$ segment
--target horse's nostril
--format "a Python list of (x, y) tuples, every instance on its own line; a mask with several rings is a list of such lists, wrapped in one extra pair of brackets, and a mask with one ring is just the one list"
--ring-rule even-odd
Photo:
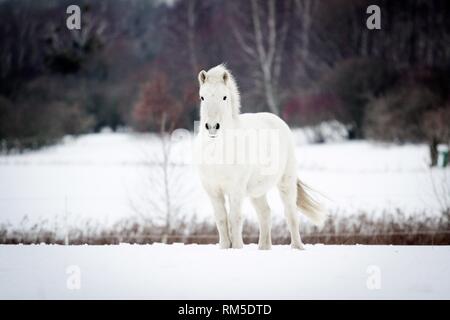
[(209, 126), (207, 122), (205, 125), (205, 126), (207, 130), (209, 130)]
[(218, 122), (215, 127), (217, 131), (220, 127), (220, 125)]

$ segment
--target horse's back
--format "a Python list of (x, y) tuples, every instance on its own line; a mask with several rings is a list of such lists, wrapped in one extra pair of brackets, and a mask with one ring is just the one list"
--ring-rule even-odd
[(248, 113), (240, 114), (239, 117), (242, 126), (246, 128), (267, 129), (281, 129), (289, 131), (289, 127), (287, 125), (281, 118), (276, 115), (272, 113), (264, 112), (258, 113)]
[(289, 127), (286, 122), (276, 115), (272, 113), (264, 112), (258, 113), (248, 113), (240, 114), (240, 127), (243, 129), (270, 130), (275, 130), (279, 138), (283, 145), (290, 150), (294, 148), (294, 143), (292, 133)]

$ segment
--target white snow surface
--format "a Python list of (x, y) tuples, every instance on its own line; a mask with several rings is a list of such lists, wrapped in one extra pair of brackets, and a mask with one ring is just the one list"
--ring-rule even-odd
[[(99, 134), (90, 134), (75, 138), (66, 138), (62, 144), (23, 154), (0, 155), (0, 224), (23, 225), (25, 216), (29, 224), (47, 219), (56, 225), (63, 220), (73, 225), (83, 220), (90, 220), (106, 224), (137, 215), (152, 215), (156, 212), (147, 203), (149, 198), (156, 204), (163, 203), (159, 190), (160, 182), (154, 175), (161, 171), (155, 163), (161, 159), (161, 147), (157, 136), (146, 134), (104, 132)], [(297, 143), (298, 175), (305, 182), (325, 195), (330, 200), (324, 200), (331, 211), (340, 214), (350, 214), (363, 211), (369, 214), (380, 214), (384, 211), (394, 212), (398, 208), (407, 214), (425, 211), (429, 214), (439, 213), (440, 205), (433, 190), (432, 177), (440, 190), (450, 190), (450, 168), (429, 170), (427, 166), (428, 152), (426, 145), (404, 145), (376, 144), (365, 141), (318, 144), (305, 144), (305, 137), (301, 130), (295, 130), (294, 134)], [(179, 215), (188, 216), (195, 215), (201, 219), (213, 220), (212, 208), (200, 184), (195, 169), (191, 164), (191, 140), (189, 135), (175, 143), (172, 150), (173, 173), (171, 190), (181, 187), (189, 195), (187, 199), (179, 200), (180, 210)], [(283, 217), (282, 205), (277, 192), (273, 190), (269, 194), (269, 202), (275, 216)], [(244, 213), (247, 218), (255, 219), (256, 215), (247, 200), (244, 204)], [(448, 185), (441, 189), (441, 183)]]
[[(450, 246), (371, 246), (307, 245), (304, 251), (291, 250), (289, 246), (274, 246), (272, 251), (258, 251), (256, 245), (247, 245), (241, 250), (221, 250), (215, 245), (187, 245), (177, 244), (129, 245), (124, 244), (110, 246), (0, 245), (0, 299), (227, 299), (450, 299), (450, 282), (447, 277), (450, 267)], [(73, 287), (73, 270), (77, 270), (76, 275), (79, 286)]]

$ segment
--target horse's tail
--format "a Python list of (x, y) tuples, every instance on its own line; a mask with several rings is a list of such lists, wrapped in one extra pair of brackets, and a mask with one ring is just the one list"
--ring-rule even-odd
[(297, 180), (297, 206), (301, 211), (304, 214), (317, 226), (323, 226), (327, 216), (327, 211), (314, 199), (311, 196), (305, 189), (313, 190), (298, 179)]

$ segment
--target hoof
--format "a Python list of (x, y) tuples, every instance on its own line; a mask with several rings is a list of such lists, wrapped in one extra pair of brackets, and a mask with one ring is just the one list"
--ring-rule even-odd
[(303, 244), (304, 243), (297, 244), (293, 244), (292, 242), (291, 247), (292, 249), (303, 250), (305, 250), (305, 248)]
[(219, 242), (219, 245), (220, 249), (229, 249), (231, 246), (231, 242), (227, 241), (223, 241), (225, 242)]
[(242, 249), (243, 247), (243, 242), (239, 242), (237, 243), (232, 243), (232, 248), (235, 249)]
[(261, 250), (271, 250), (271, 244), (258, 244), (258, 249)]

